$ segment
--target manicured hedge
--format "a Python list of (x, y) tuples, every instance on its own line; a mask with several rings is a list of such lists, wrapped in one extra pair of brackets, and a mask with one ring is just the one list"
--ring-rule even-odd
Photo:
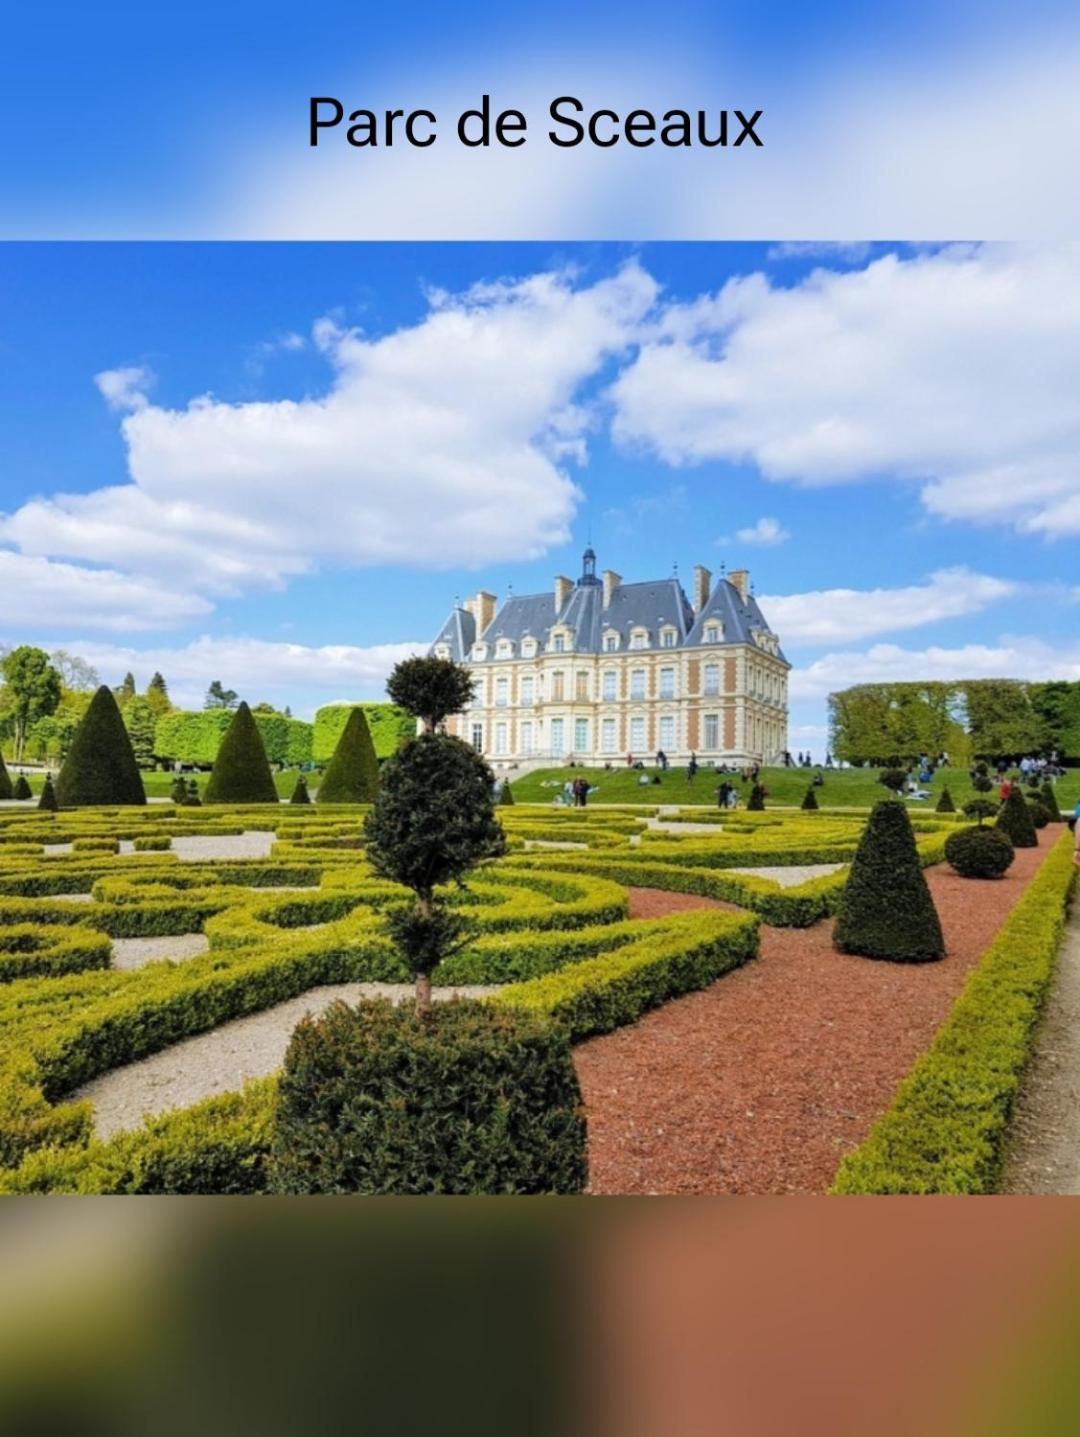
[(392, 755), (404, 740), (415, 735), (417, 722), (403, 710), (390, 703), (337, 703), (323, 706), (316, 712), (312, 740), (312, 758), (317, 763), (325, 763), (330, 759), (353, 708), (360, 708), (364, 713), (377, 757), (382, 760)]
[(919, 1059), (867, 1139), (841, 1162), (832, 1191), (844, 1194), (974, 1194), (994, 1192), (1000, 1170), (1003, 1144), (1013, 1104), (1030, 1053), (1041, 1007), (1050, 984), (1064, 926), (1066, 907), (1076, 876), (1071, 836), (1063, 835), (973, 971), (931, 1048)]
[[(160, 716), (155, 727), (154, 752), (161, 760), (196, 765), (213, 765), (232, 716), (230, 709), (212, 709), (200, 711), (173, 710)], [(253, 714), (270, 762), (292, 766), (297, 766), (311, 761), (313, 725), (304, 721), (288, 718), (282, 714)]]

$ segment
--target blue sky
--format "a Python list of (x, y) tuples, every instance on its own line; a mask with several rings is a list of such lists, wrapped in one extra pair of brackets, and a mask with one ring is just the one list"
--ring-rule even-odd
[(589, 531), (601, 562), (633, 580), (706, 566), (746, 567), (793, 664), (793, 745), (822, 749), (825, 693), (861, 678), (998, 674), (1079, 676), (1077, 538), (1080, 533), (1080, 252), (1070, 247), (704, 244), (477, 244), (7, 244), (0, 251), (0, 638), (85, 653), (108, 681), (161, 668), (180, 700), (196, 701), (210, 678), (306, 712), (333, 698), (377, 695), (392, 660), (435, 633), (456, 594), (544, 590), (557, 572), (574, 575)]

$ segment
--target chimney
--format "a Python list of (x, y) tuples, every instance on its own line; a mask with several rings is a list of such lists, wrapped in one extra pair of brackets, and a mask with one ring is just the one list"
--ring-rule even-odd
[(609, 608), (614, 593), (622, 581), (621, 575), (611, 570), (605, 570), (602, 575), (603, 585), (603, 609)]
[(472, 610), (477, 626), (477, 638), (480, 637), (493, 620), (495, 614), (496, 596), (488, 591), (478, 591), (473, 603)]
[(705, 610), (711, 590), (712, 575), (710, 570), (701, 565), (695, 565), (693, 572), (693, 607), (695, 616), (700, 616)]
[(555, 608), (557, 616), (562, 611), (574, 587), (572, 580), (564, 576), (556, 576), (554, 586)]
[(749, 571), (744, 569), (731, 571), (727, 578), (734, 587), (745, 604), (749, 594)]

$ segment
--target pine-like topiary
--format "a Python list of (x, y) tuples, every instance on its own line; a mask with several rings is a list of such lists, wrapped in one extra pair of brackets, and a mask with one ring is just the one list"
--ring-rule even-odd
[(819, 807), (813, 785), (809, 785), (801, 803), (801, 809), (805, 811), (817, 811)]
[(939, 813), (953, 813), (957, 810), (948, 785), (944, 785), (940, 796), (934, 810)]
[(59, 807), (51, 775), (46, 774), (41, 794), (37, 804), (38, 810), (57, 811)]
[(319, 782), (316, 797), (317, 804), (349, 804), (373, 802), (378, 791), (379, 779), (379, 767), (363, 710), (357, 706), (351, 710), (329, 763)]
[(311, 805), (311, 800), (307, 785), (302, 773), (298, 777), (289, 801), (292, 805)]
[(1051, 822), (1062, 822), (1062, 817), (1054, 786), (1049, 780), (1045, 780), (1042, 786), (1040, 794), (1040, 800), (1051, 816)]
[(12, 797), (17, 800), (24, 801), (33, 797), (32, 789), (24, 774), (19, 774), (13, 786)]
[(1037, 847), (1038, 843), (1035, 824), (1027, 802), (1018, 788), (1013, 787), (1001, 807), (996, 820), (997, 826), (1002, 829), (1016, 848), (1024, 848)]
[(1040, 830), (1048, 826), (1052, 819), (1050, 812), (1039, 799), (1028, 799), (1028, 807), (1036, 830)]
[(185, 806), (202, 806), (202, 800), (200, 796), (197, 782), (194, 778), (189, 781), (187, 786), (184, 801)]
[(0, 800), (9, 800), (14, 797), (13, 784), (3, 759), (2, 755), (0, 755)]
[(509, 780), (504, 780), (500, 792), (498, 802), (500, 806), (513, 806), (515, 801)]
[(1002, 876), (1014, 860), (1015, 854), (1012, 843), (1000, 828), (978, 825), (959, 829), (949, 834), (944, 847), (946, 860), (961, 876), (975, 878), (996, 878)]
[(172, 783), (170, 791), (170, 797), (173, 802), (178, 805), (182, 805), (186, 802), (187, 794), (187, 786), (181, 775), (177, 774)]
[(834, 933), (834, 945), (842, 951), (872, 958), (903, 962), (923, 962), (943, 958), (945, 949), (940, 922), (920, 862), (908, 814), (901, 803), (887, 799), (875, 805), (859, 843), (842, 896)]
[(223, 803), (278, 803), (278, 798), (262, 738), (247, 703), (241, 702), (224, 734), (205, 793), (205, 801), (210, 804)]
[(747, 811), (763, 811), (765, 808), (765, 788), (760, 784), (755, 782), (752, 786), (749, 798), (747, 804)]
[(56, 797), (62, 807), (97, 805), (145, 805), (146, 797), (130, 739), (113, 692), (103, 684), (96, 691), (74, 735), (56, 783)]

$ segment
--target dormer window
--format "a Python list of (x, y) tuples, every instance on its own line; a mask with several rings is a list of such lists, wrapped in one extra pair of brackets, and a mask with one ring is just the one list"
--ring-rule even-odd
[(603, 651), (609, 653), (617, 651), (619, 646), (619, 637), (617, 633), (613, 631), (607, 631), (603, 636)]
[(436, 657), (440, 659), (446, 660), (450, 658), (450, 650), (448, 645), (441, 643), (435, 646), (434, 652)]
[(474, 660), (479, 661), (486, 659), (487, 655), (487, 646), (483, 643), (478, 643), (473, 645), (472, 656)]
[(648, 645), (648, 634), (647, 630), (641, 629), (636, 629), (631, 632), (629, 647), (632, 649), (645, 649)]
[(673, 648), (676, 646), (677, 632), (674, 628), (669, 626), (660, 630), (660, 648)]
[(722, 640), (723, 634), (723, 626), (718, 622), (711, 622), (705, 625), (703, 637), (705, 643), (712, 644), (718, 643)]
[(509, 640), (504, 639), (498, 641), (496, 648), (496, 657), (502, 659), (510, 658), (513, 653), (513, 643)]
[(553, 651), (557, 653), (561, 653), (565, 652), (566, 644), (564, 635), (560, 634), (553, 637)]
[(530, 637), (522, 641), (521, 651), (522, 657), (529, 658), (535, 657), (537, 650), (537, 643), (534, 638)]

